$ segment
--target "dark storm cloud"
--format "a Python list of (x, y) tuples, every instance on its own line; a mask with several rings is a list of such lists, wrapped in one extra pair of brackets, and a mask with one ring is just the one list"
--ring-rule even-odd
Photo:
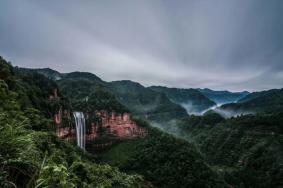
[(179, 87), (209, 87), (215, 89), (248, 90), (259, 90), (283, 87), (283, 1), (279, 0), (203, 0), (169, 1), (171, 0), (139, 1), (126, 0), (118, 1), (98, 1), (52, 0), (48, 1), (40, 0), (1, 0), (0, 5), (0, 54), (12, 61), (16, 65), (30, 67), (50, 67), (63, 72), (75, 71), (75, 70), (92, 72), (106, 80), (129, 79), (148, 85), (158, 84)]

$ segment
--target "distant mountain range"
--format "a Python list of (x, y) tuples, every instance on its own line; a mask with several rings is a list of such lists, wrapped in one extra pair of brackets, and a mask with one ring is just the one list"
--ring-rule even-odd
[(187, 114), (185, 109), (179, 105), (172, 102), (167, 98), (165, 94), (161, 93), (145, 87), (138, 83), (132, 81), (126, 80), (121, 81), (105, 82), (95, 75), (90, 73), (84, 72), (78, 72), (66, 73), (62, 74), (52, 70), (53, 69), (33, 69), (33, 70), (50, 78), (56, 81), (59, 86), (62, 93), (70, 99), (73, 104), (78, 103), (88, 97), (89, 97), (95, 93), (103, 91), (116, 97), (116, 101), (120, 103), (126, 107), (135, 115), (145, 117), (150, 120), (159, 122), (177, 118), (185, 117)]
[(101, 90), (114, 96), (119, 104), (120, 103), (129, 109), (134, 114), (146, 117), (153, 121), (166, 121), (172, 119), (185, 117), (187, 113), (192, 114), (200, 114), (206, 110), (214, 108), (218, 105), (218, 107), (214, 111), (219, 113), (226, 117), (230, 117), (235, 115), (260, 112), (281, 111), (283, 110), (283, 89), (275, 89), (266, 91), (250, 93), (246, 91), (241, 92), (219, 91), (215, 91), (207, 88), (203, 89), (188, 89), (172, 88), (157, 86), (145, 87), (138, 83), (128, 80), (105, 82), (97, 76), (91, 73), (85, 72), (60, 73), (54, 70), (47, 68), (42, 69), (31, 69), (57, 82), (63, 94), (72, 100), (78, 102), (89, 96), (93, 93)]
[(234, 115), (253, 113), (267, 113), (282, 112), (283, 110), (283, 89), (274, 89), (270, 90), (251, 93), (246, 96), (240, 100), (236, 103), (225, 104), (215, 110), (217, 110), (221, 111), (225, 113), (236, 114)]
[(48, 68), (42, 69), (32, 69), (49, 78), (57, 81), (62, 92), (67, 96), (72, 99), (72, 98), (77, 100), (98, 89), (102, 89), (110, 92), (117, 97), (117, 100), (129, 108), (133, 113), (145, 115), (154, 119), (162, 113), (163, 118), (181, 117), (186, 115), (186, 111), (189, 113), (199, 113), (206, 109), (216, 105), (216, 103), (209, 99), (196, 89), (186, 89), (168, 88), (159, 86), (145, 87), (138, 83), (129, 80), (106, 82), (102, 80), (94, 74), (84, 72), (60, 73)]
[(236, 102), (240, 100), (244, 97), (250, 93), (246, 91), (241, 92), (237, 92), (223, 91), (217, 91), (206, 88), (204, 89), (198, 89), (198, 91), (199, 91), (203, 94), (208, 98), (218, 104), (223, 104)]

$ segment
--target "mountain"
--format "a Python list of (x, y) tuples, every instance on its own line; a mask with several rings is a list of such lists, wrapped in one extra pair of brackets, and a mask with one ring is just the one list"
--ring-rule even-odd
[(229, 111), (229, 112), (238, 114), (245, 113), (263, 113), (282, 112), (283, 110), (283, 89), (273, 89), (268, 91), (256, 92), (252, 93), (243, 98), (237, 103), (225, 104), (218, 108), (218, 110), (225, 111)]
[(204, 89), (197, 89), (208, 98), (218, 104), (223, 104), (236, 102), (244, 97), (250, 93), (246, 91), (241, 92), (237, 92), (223, 91), (217, 91), (206, 88)]
[(81, 72), (77, 71), (69, 73), (61, 73), (55, 70), (48, 68), (34, 69), (30, 69), (22, 68), (20, 69), (24, 69), (37, 72), (37, 73), (41, 74), (50, 79), (56, 81), (64, 78), (65, 79), (82, 79), (86, 80), (102, 82), (102, 81), (99, 77), (94, 74), (87, 72)]
[[(82, 106), (85, 99), (94, 96), (99, 96), (104, 97), (96, 93), (104, 92), (108, 96), (112, 96), (111, 101), (115, 104), (115, 109), (119, 111), (127, 111), (126, 108), (130, 110), (134, 115), (141, 117), (145, 117), (151, 121), (158, 122), (162, 122), (174, 119), (179, 118), (185, 117), (187, 115), (186, 110), (179, 105), (172, 102), (167, 98), (165, 94), (161, 93), (145, 87), (138, 83), (127, 80), (120, 81), (106, 82), (102, 80), (94, 74), (85, 72), (59, 73), (50, 69), (32, 69), (35, 71), (48, 77), (49, 78), (55, 75), (59, 77), (56, 81), (61, 91), (64, 95), (70, 99), (73, 106)], [(105, 102), (105, 99), (99, 98), (96, 99), (104, 102), (104, 108), (110, 109), (109, 102)]]
[(131, 109), (134, 114), (140, 115), (146, 117), (151, 120), (156, 121), (166, 121), (186, 116), (186, 112), (184, 108), (170, 101), (165, 94), (155, 91), (150, 88), (147, 88), (138, 83), (127, 80), (122, 81), (116, 81), (108, 83), (108, 87), (111, 92), (116, 96), (119, 101), (130, 109)]
[(31, 69), (29, 70), (34, 70), (34, 71), (39, 73), (52, 80), (59, 80), (61, 79), (63, 75), (57, 71), (54, 70), (49, 68), (43, 68), (41, 69)]
[(84, 100), (87, 96), (91, 95), (94, 91), (106, 89), (106, 82), (104, 82), (94, 74), (82, 72), (73, 72), (71, 73), (61, 74), (61, 79), (56, 81), (61, 91), (72, 101), (79, 101)]
[(258, 97), (262, 97), (266, 95), (272, 94), (274, 92), (278, 91), (278, 89), (273, 89), (264, 91), (257, 92), (253, 92), (247, 95), (238, 101), (238, 103), (241, 103), (249, 101)]
[(163, 93), (173, 102), (182, 106), (186, 109), (188, 113), (200, 113), (209, 108), (216, 105), (216, 103), (212, 101), (202, 94), (202, 93), (195, 89), (187, 89), (171, 88), (159, 86), (153, 86), (149, 89)]
[(76, 72), (67, 73), (63, 74), (63, 78), (66, 79), (82, 80), (86, 80), (94, 82), (104, 83), (103, 82), (99, 77), (94, 74), (87, 72), (80, 72), (76, 71)]

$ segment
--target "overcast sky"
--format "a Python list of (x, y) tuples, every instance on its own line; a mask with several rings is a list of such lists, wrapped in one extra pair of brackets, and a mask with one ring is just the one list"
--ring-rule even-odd
[(188, 88), (207, 87), (214, 89), (226, 89), (234, 91), (247, 90), (252, 91), (283, 87), (283, 0), (277, 0), (170, 0), (86, 0), (82, 1), (74, 0), (0, 0), (0, 55), (18, 66), (29, 67), (50, 67), (61, 72), (80, 71), (92, 72), (106, 81), (128, 79), (139, 82), (147, 86), (152, 85), (163, 85)]

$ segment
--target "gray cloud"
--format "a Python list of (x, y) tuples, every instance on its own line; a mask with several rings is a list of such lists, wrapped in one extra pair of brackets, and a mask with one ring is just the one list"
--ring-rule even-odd
[(10, 60), (16, 65), (28, 67), (49, 67), (64, 72), (79, 70), (95, 73), (103, 79), (109, 80), (129, 79), (140, 82), (145, 85), (165, 85), (177, 87), (209, 87), (214, 89), (247, 90), (259, 90), (283, 87), (283, 2), (279, 0), (217, 0), (213, 1), (207, 0), (200, 1), (196, 0), (185, 1), (155, 0), (134, 1), (130, 0), (116, 1), (98, 1), (52, 0), (48, 1), (40, 0), (2, 0), (0, 4), (0, 54)]

